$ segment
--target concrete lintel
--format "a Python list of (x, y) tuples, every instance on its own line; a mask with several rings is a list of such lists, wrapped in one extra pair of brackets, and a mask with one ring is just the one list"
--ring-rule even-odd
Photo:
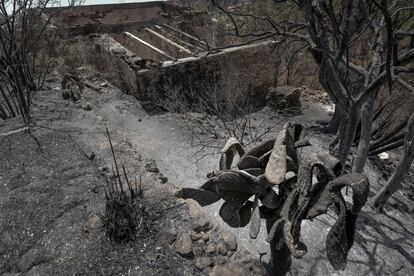
[(187, 48), (200, 51), (204, 51), (206, 50), (200, 47), (195, 44), (192, 44), (183, 40), (176, 36), (175, 36), (167, 31), (166, 28), (164, 28), (158, 25), (154, 25), (155, 28), (165, 36), (171, 40), (176, 41), (177, 45), (179, 42), (179, 44), (187, 46)]
[(156, 36), (166, 42), (177, 48), (181, 51), (186, 53), (190, 55), (194, 55), (191, 51), (182, 46), (181, 46), (167, 38), (156, 32), (155, 31), (148, 28), (145, 28), (146, 31)]
[(178, 33), (191, 39), (194, 41), (195, 41), (207, 48), (207, 46), (206, 42), (202, 41), (195, 37), (189, 34), (175, 28), (167, 24), (163, 24), (161, 25), (173, 31)]
[(240, 46), (236, 46), (223, 49), (215, 53), (211, 53), (207, 52), (201, 53), (196, 57), (190, 57), (178, 59), (174, 61), (167, 61), (163, 62), (163, 67), (173, 66), (180, 63), (192, 62), (201, 59), (208, 57), (211, 57), (218, 56), (226, 54), (243, 50), (248, 49), (264, 46), (269, 46), (275, 45), (279, 41), (269, 40), (261, 42), (259, 42)]
[(177, 60), (177, 59), (169, 55), (163, 51), (159, 49), (147, 42), (132, 34), (128, 32), (125, 32), (123, 33), (130, 37), (139, 42), (145, 46), (158, 53), (166, 57), (171, 60)]

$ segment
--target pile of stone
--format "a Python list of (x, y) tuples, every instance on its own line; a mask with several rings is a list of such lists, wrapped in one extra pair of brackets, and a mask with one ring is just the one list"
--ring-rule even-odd
[(273, 109), (281, 113), (296, 114), (301, 113), (301, 102), (300, 100), (301, 96), (302, 88), (293, 87), (289, 86), (282, 86), (278, 87), (273, 87), (269, 89), (266, 99), (268, 107), (269, 105)]
[(198, 203), (191, 199), (183, 202), (186, 206), (189, 212), (188, 224), (183, 227), (178, 233), (171, 233), (167, 231), (160, 231), (156, 238), (156, 245), (160, 247), (167, 246), (172, 246), (177, 253), (182, 257), (186, 259), (193, 260), (195, 268), (203, 274), (208, 274), (212, 276), (241, 275), (265, 275), (265, 269), (259, 260), (251, 255), (249, 251), (238, 247), (237, 239), (232, 233), (227, 230), (222, 229), (212, 221), (210, 217), (206, 215)]

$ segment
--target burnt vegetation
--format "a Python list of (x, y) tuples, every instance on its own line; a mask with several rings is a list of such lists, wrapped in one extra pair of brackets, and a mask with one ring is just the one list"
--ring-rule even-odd
[[(124, 84), (119, 75), (123, 74), (127, 78), (144, 72), (159, 73), (165, 65), (172, 66), (181, 59), (182, 49), (190, 53), (189, 59), (203, 59), (231, 47), (244, 46), (261, 41), (267, 41), (280, 52), (284, 67), (281, 73), (288, 85), (295, 83), (295, 76), (302, 73), (300, 63), (305, 55), (317, 73), (317, 87), (326, 92), (335, 107), (333, 115), (326, 127), (314, 127), (318, 135), (332, 138), (326, 147), (329, 153), (310, 157), (302, 155), (301, 148), (313, 146), (304, 134), (305, 125), (288, 122), (289, 116), (301, 114), (300, 92), (294, 97), (295, 107), (293, 111), (279, 106), (288, 105), (276, 91), (273, 109), (283, 109), (286, 113), (283, 119), (253, 122), (252, 114), (265, 105), (272, 106), (268, 98), (252, 94), (251, 85), (244, 80), (228, 83), (201, 79), (204, 73), (200, 70), (196, 79), (182, 80), (180, 87), (171, 82), (156, 89), (160, 98), (151, 103), (175, 115), (185, 128), (192, 147), (200, 148), (195, 154), (198, 161), (209, 155), (219, 154), (218, 169), (208, 173), (206, 181), (199, 188), (184, 187), (175, 194), (179, 198), (196, 200), (203, 207), (221, 201), (219, 215), (226, 224), (233, 228), (249, 227), (249, 237), (257, 240), (264, 220), (270, 252), (270, 275), (286, 275), (292, 267), (292, 258), (301, 259), (309, 250), (301, 235), (302, 222), (315, 219), (327, 214), (335, 219), (327, 234), (324, 254), (334, 270), (344, 270), (348, 262), (348, 254), (358, 236), (358, 218), (368, 219), (362, 208), (372, 206), (373, 210), (363, 209), (376, 215), (383, 210), (388, 200), (400, 189), (410, 170), (414, 159), (414, 115), (407, 106), (398, 111), (399, 123), (387, 122), (389, 118), (381, 113), (390, 106), (398, 110), (399, 101), (406, 101), (394, 97), (395, 90), (414, 96), (413, 76), (414, 68), (414, 1), (392, 0), (331, 1), (327, 0), (211, 1), (207, 5), (202, 1), (174, 1), (215, 13), (214, 19), (220, 39), (211, 43), (195, 33), (190, 35), (169, 25), (157, 26), (156, 31), (146, 28), (146, 32), (166, 39), (161, 34), (178, 33), (177, 37), (170, 35), (177, 47), (180, 42), (199, 50), (193, 52), (184, 47), (177, 50), (177, 58), (168, 56), (161, 60), (143, 59), (121, 47), (110, 58), (111, 76)], [(5, 137), (27, 130), (28, 134), (36, 125), (32, 117), (32, 98), (41, 89), (53, 63), (50, 53), (57, 57), (59, 50), (54, 49), (56, 34), (50, 21), (55, 14), (45, 15), (44, 11), (56, 1), (2, 1), (0, 5), (0, 120), (5, 122), (19, 116), (26, 127), (0, 134)], [(186, 203), (175, 205), (176, 197), (165, 202), (153, 202), (144, 196), (141, 172), (131, 180), (125, 166), (118, 163), (109, 130), (105, 129), (113, 160), (111, 175), (105, 176), (105, 212), (99, 216), (102, 222), (102, 229), (113, 245), (131, 243), (139, 246), (149, 240), (153, 241), (162, 217), (166, 212)], [(66, 107), (81, 101), (81, 93), (90, 88), (101, 95), (103, 90), (76, 75), (79, 68), (86, 64), (87, 57), (100, 58), (86, 52), (93, 43), (74, 43), (79, 48), (67, 47), (64, 40), (59, 49), (67, 49), (64, 61), (67, 72), (59, 72), (64, 77), (60, 84), (63, 98), (68, 100)], [(369, 158), (392, 150), (399, 150), (396, 155), (400, 157), (396, 166), (377, 193), (370, 193), (370, 181), (366, 170)], [(274, 130), (283, 125), (275, 139), (267, 139)], [(188, 8), (185, 14), (208, 14)], [(193, 44), (178, 39), (186, 36), (197, 43)], [(168, 257), (172, 259), (178, 256), (169, 248)], [(129, 33), (135, 43), (142, 40)], [(93, 111), (90, 103), (83, 111)], [(100, 35), (94, 34), (88, 37), (92, 40)], [(146, 42), (150, 49), (157, 48)], [(69, 1), (73, 6), (78, 1)], [(388, 126), (391, 130), (381, 131)], [(177, 21), (184, 19), (177, 15)]]
[[(244, 227), (249, 224), (250, 231), (249, 238), (256, 239), (260, 230), (261, 219), (265, 219), (268, 236), (267, 240), (270, 244), (272, 254), (271, 259), (271, 275), (285, 275), (290, 268), (292, 256), (296, 258), (301, 258), (307, 253), (307, 247), (301, 240), (300, 233), (302, 220), (311, 220), (327, 212), (330, 207), (337, 213), (337, 220), (328, 233), (326, 244), (326, 253), (329, 260), (334, 269), (341, 270), (345, 268), (347, 261), (347, 254), (353, 244), (355, 232), (355, 224), (361, 209), (367, 201), (369, 189), (369, 182), (366, 176), (359, 174), (342, 174), (342, 168), (339, 160), (331, 156), (322, 156), (315, 160), (301, 160), (297, 149), (310, 144), (301, 137), (302, 125), (287, 123), (275, 140), (268, 140), (246, 152), (236, 138), (230, 138), (222, 150), (219, 166), (219, 171), (214, 171), (208, 175), (210, 179), (198, 189), (190, 188), (185, 188), (177, 192), (178, 197), (195, 199), (202, 206), (213, 204), (221, 199), (225, 201), (221, 207), (219, 213), (222, 219), (231, 227)], [(352, 191), (352, 204), (348, 206), (340, 190), (349, 187)], [(237, 152), (241, 156), (237, 164), (233, 168), (233, 160)]]
[(124, 166), (122, 166), (123, 180), (119, 171), (118, 165), (108, 129), (107, 130), (107, 134), (113, 158), (114, 166), (112, 176), (107, 179), (107, 187), (105, 190), (105, 198), (106, 202), (105, 207), (105, 214), (101, 217), (105, 231), (109, 238), (116, 242), (126, 242), (134, 240), (142, 235), (148, 234), (148, 223), (150, 219), (146, 209), (147, 207), (144, 201), (143, 196), (141, 177), (140, 177), (139, 182), (131, 183), (128, 178), (127, 173)]

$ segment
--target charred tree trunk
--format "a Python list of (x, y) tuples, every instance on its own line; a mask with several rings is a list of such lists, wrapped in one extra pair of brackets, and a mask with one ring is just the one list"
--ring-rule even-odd
[(374, 207), (381, 212), (385, 204), (389, 197), (396, 191), (401, 187), (401, 182), (403, 178), (408, 172), (414, 159), (414, 113), (410, 118), (407, 125), (407, 130), (404, 143), (404, 152), (402, 158), (399, 162), (395, 171), (386, 184), (379, 192), (374, 198), (373, 203)]
[(368, 99), (366, 103), (362, 107), (361, 114), (360, 135), (357, 153), (354, 164), (353, 171), (356, 173), (362, 173), (368, 156), (371, 138), (371, 129), (373, 117), (375, 98), (374, 92)]
[(352, 147), (355, 135), (357, 128), (359, 118), (359, 114), (357, 106), (352, 106), (347, 114), (342, 115), (341, 126), (337, 134), (335, 141), (337, 141), (336, 145), (332, 152), (332, 154), (338, 158), (343, 166), (343, 168), (349, 153)]
[(333, 116), (330, 121), (328, 125), (324, 131), (326, 133), (332, 134), (336, 134), (338, 131), (340, 126), (341, 120), (341, 113), (338, 108), (335, 108), (335, 110)]

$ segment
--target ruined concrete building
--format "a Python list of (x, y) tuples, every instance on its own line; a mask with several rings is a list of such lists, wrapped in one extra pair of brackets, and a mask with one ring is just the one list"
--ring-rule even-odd
[[(164, 1), (153, 2), (84, 6), (74, 7), (62, 10), (53, 18), (52, 23), (59, 30), (60, 37), (87, 36), (92, 46), (91, 50), (96, 54), (95, 65), (100, 71), (116, 70), (127, 91), (143, 101), (152, 101), (164, 93), (165, 89), (173, 87), (183, 89), (190, 83), (201, 81), (207, 81), (222, 88), (247, 86), (246, 92), (255, 98), (258, 103), (263, 103), (269, 87), (277, 85), (277, 70), (280, 60), (275, 50), (275, 41), (266, 41), (254, 44), (233, 43), (233, 47), (225, 45), (229, 43), (220, 31), (220, 25), (213, 15), (203, 12), (180, 7)], [(51, 8), (46, 11), (47, 14), (56, 14), (58, 8)]]

